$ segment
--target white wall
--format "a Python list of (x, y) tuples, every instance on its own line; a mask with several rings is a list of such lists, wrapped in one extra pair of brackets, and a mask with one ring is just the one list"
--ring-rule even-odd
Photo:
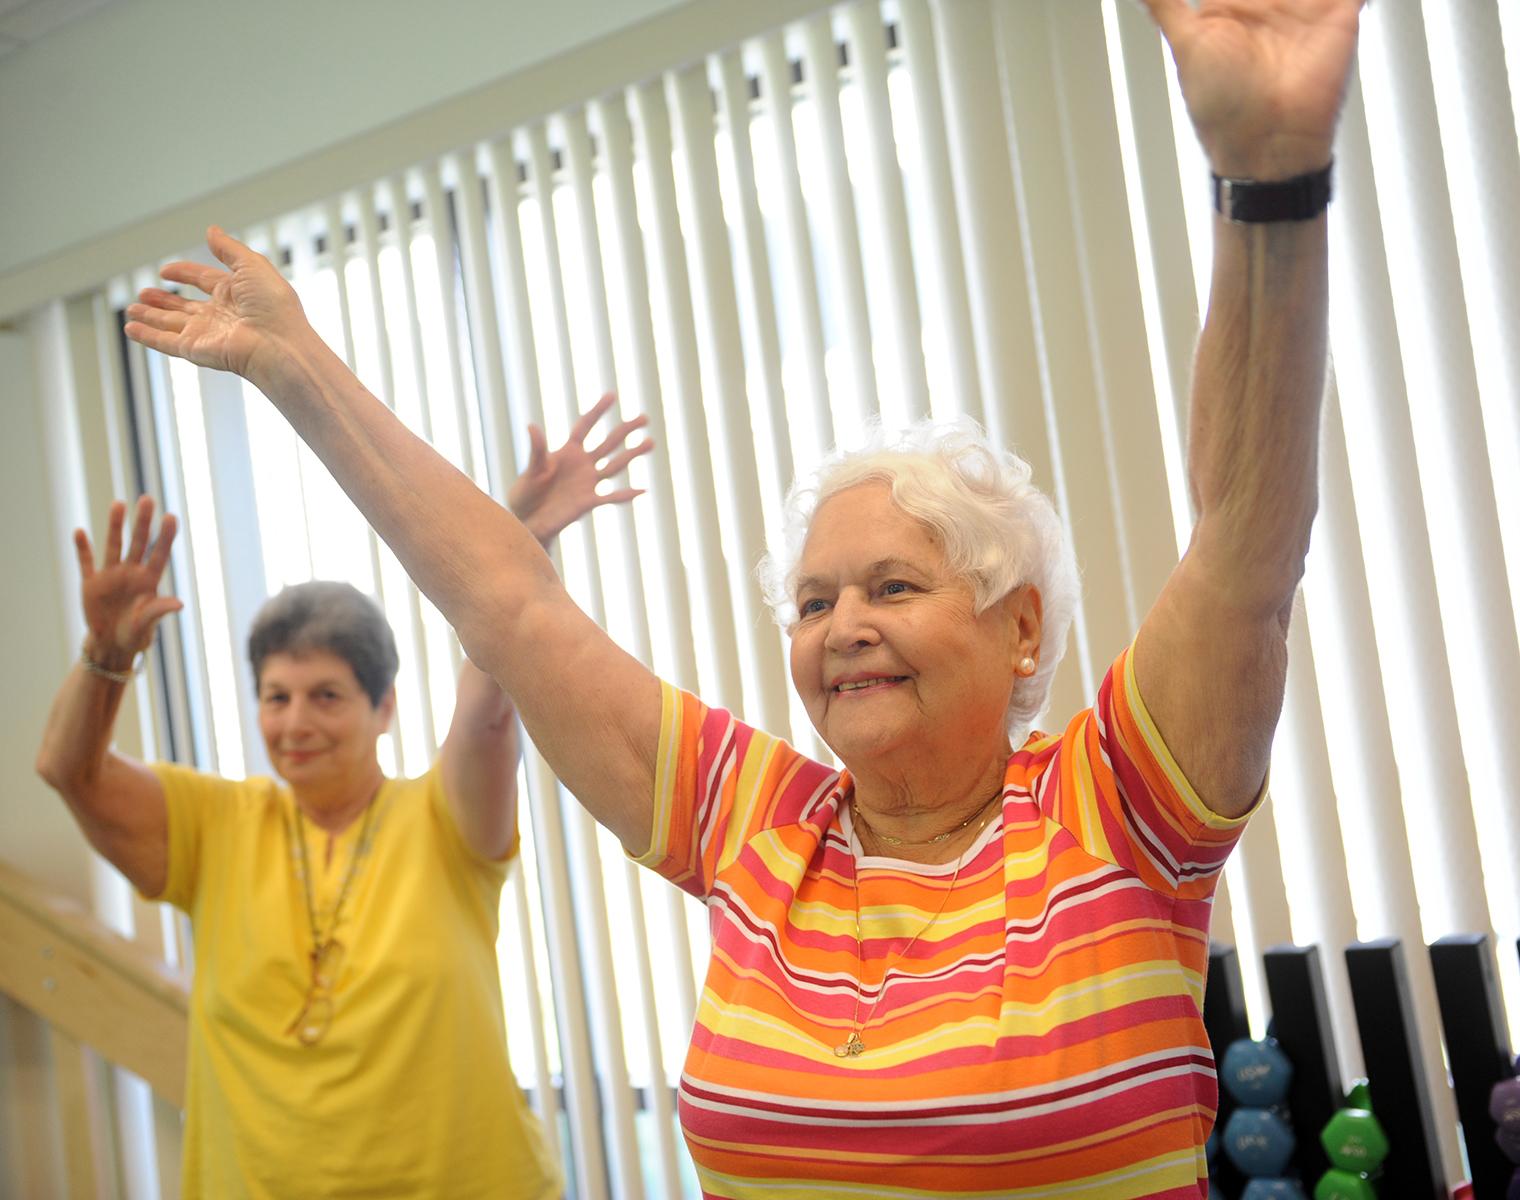
[(0, 275), (450, 99), (680, 4), (680, 0), (279, 0), (119, 0), (0, 60)]
[(6, 583), (0, 594), (0, 657), (8, 683), (0, 689), (0, 857), (86, 902), (91, 898), (89, 853), (64, 805), (35, 775), (33, 765), (51, 698), (72, 656), (70, 617), (78, 608), (77, 588), (65, 588), (62, 555), (70, 553), (68, 545), (59, 546), (57, 532), (62, 516), (55, 491), (54, 436), (44, 427), (44, 388), (34, 387), (34, 360), (30, 340), (16, 333), (0, 333), (0, 394), (3, 398), (3, 432), (0, 438), (0, 511), (8, 515), (0, 525), (0, 560), (6, 564)]

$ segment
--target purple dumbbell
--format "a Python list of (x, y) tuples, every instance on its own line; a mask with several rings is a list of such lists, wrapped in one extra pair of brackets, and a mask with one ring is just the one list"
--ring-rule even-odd
[[(1513, 1162), (1520, 1164), (1520, 1077), (1511, 1077), (1494, 1085), (1490, 1097), (1489, 1112), (1497, 1127), (1495, 1139), (1502, 1152)], [(1517, 1076), (1520, 1076), (1520, 1059), (1516, 1063)]]
[[(1490, 1097), (1489, 1112), (1497, 1127), (1495, 1140), (1501, 1150), (1510, 1161), (1520, 1164), (1520, 1058), (1515, 1063), (1517, 1076), (1501, 1081), (1493, 1086)], [(1520, 1200), (1520, 1169), (1512, 1176), (1507, 1193), (1507, 1200)]]

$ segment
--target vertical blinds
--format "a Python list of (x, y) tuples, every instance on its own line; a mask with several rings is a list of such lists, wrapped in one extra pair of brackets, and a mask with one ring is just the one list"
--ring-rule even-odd
[[(561, 440), (579, 408), (614, 388), (623, 414), (645, 413), (661, 449), (633, 467), (648, 496), (566, 531), (557, 560), (578, 602), (661, 675), (825, 755), (790, 691), (783, 646), (751, 577), (791, 476), (870, 418), (971, 415), (1026, 458), (1062, 513), (1083, 569), (1084, 597), (1051, 705), (1053, 721), (1083, 705), (1159, 590), (1189, 533), (1181, 448), (1209, 237), (1206, 179), (1159, 38), (1138, 7), (1103, 0), (866, 0), (843, 6), (469, 145), (245, 232), (286, 268), (320, 330), (388, 406), (485, 488), (504, 499), (534, 421)], [(1289, 687), (1268, 806), (1251, 824), (1216, 908), (1215, 936), (1239, 942), (1257, 1025), (1266, 1018), (1257, 954), (1278, 941), (1321, 942), (1347, 1076), (1360, 1069), (1340, 948), (1353, 939), (1396, 934), (1412, 947), (1457, 930), (1496, 933), (1512, 1028), (1520, 1036), (1520, 986), (1512, 949), (1520, 929), (1520, 741), (1512, 733), (1520, 702), (1520, 394), (1520, 238), (1505, 218), (1520, 179), (1514, 97), (1516, 20), (1493, 0), (1454, 4), (1391, 0), (1366, 10), (1361, 60), (1341, 130), (1333, 218), (1333, 363), (1324, 416), (1320, 517), (1292, 636)], [(231, 381), (125, 347), (125, 392), (136, 432), (139, 481), (187, 519), (173, 568), (186, 605), (157, 693), (161, 750), (230, 773), (264, 769), (239, 642), (265, 592), (314, 576), (345, 578), (381, 596), (404, 659), (387, 769), (422, 771), (447, 727), (459, 646), (316, 461), (263, 400)], [(513, 1057), (583, 1197), (692, 1194), (672, 1104), (707, 948), (700, 910), (629, 864), (529, 749), (522, 774), (529, 818), (523, 860), (504, 897), (501, 956)], [(1454, 1128), (1428, 962), (1408, 955), (1441, 1125)], [(153, 274), (147, 269), (104, 289), (115, 303)], [(1454, 1178), (1461, 1158), (1449, 1131), (1442, 1144)]]

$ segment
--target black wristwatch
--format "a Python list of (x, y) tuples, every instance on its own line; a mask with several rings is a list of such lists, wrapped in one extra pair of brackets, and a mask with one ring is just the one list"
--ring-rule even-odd
[(1226, 220), (1238, 223), (1267, 223), (1283, 221), (1306, 221), (1316, 217), (1326, 210), (1331, 196), (1332, 163), (1317, 171), (1278, 181), (1267, 182), (1212, 176), (1214, 207)]

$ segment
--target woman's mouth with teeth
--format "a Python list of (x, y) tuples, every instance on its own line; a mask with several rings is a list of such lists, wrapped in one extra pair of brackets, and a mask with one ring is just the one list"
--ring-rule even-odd
[(840, 693), (855, 691), (901, 682), (907, 677), (895, 676), (884, 676), (869, 679), (843, 682), (837, 685), (834, 690)]

